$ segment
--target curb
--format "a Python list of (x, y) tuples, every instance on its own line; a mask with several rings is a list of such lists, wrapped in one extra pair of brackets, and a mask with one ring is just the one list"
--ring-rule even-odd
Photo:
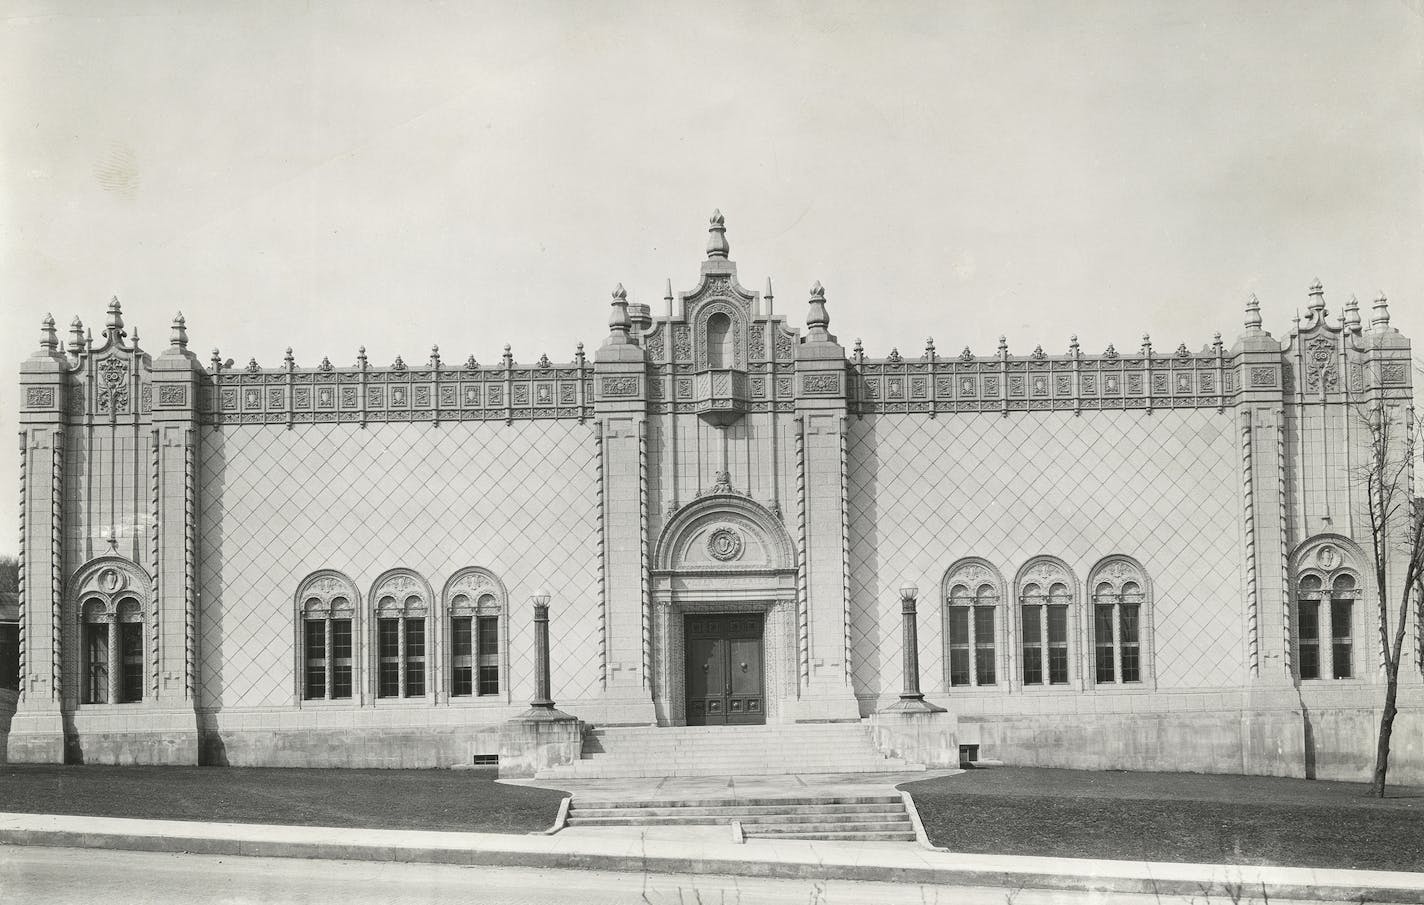
[[(220, 855), (668, 873), (729, 875), (785, 879), (850, 880), (917, 884), (1226, 897), (1232, 901), (1279, 899), (1424, 903), (1424, 874), (1095, 861), (933, 853), (912, 847), (921, 856), (944, 864), (891, 864), (904, 857), (887, 857), (882, 864), (862, 863), (875, 844), (795, 852), (784, 845), (764, 850), (776, 859), (755, 860), (760, 853), (755, 845), (737, 845), (737, 855), (639, 853), (596, 850), (622, 845), (583, 839), (584, 845), (558, 847), (554, 841), (568, 836), (513, 836), (491, 840), (490, 834), (379, 831), (379, 837), (389, 842), (359, 841), (360, 834), (377, 839), (377, 831), (237, 824), (213, 825), (211, 833), (162, 832), (171, 821), (124, 821), (156, 825), (149, 834), (104, 828), (100, 822), (110, 818), (64, 818), (65, 822), (92, 822), (88, 828), (15, 827), (16, 823), (54, 821), (53, 815), (0, 815), (0, 844)], [(294, 838), (303, 835), (346, 839), (342, 842)], [(686, 843), (664, 846), (671, 852), (686, 851)], [(834, 861), (834, 855), (857, 855)], [(886, 856), (902, 851), (884, 849)]]

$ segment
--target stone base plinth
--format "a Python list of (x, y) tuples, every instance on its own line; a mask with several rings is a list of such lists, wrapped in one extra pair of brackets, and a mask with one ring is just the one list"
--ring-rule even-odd
[(887, 757), (899, 758), (934, 768), (956, 768), (960, 767), (957, 726), (957, 719), (954, 713), (940, 709), (892, 708), (873, 714), (869, 720), (872, 740), (880, 753)]
[(199, 734), (196, 713), (190, 709), (159, 709), (140, 706), (119, 705), (97, 710), (81, 710), (70, 715), (71, 730), (65, 736), (65, 760), (70, 763), (125, 765), (197, 765), (199, 761)]
[(544, 714), (518, 716), (504, 723), (501, 731), (499, 754), (499, 777), (504, 778), (531, 777), (540, 771), (558, 765), (571, 764), (581, 757), (584, 724), (578, 719), (561, 714), (554, 718)]
[(6, 742), (6, 760), (11, 763), (47, 763), (56, 764), (64, 762), (65, 742), (63, 720), (60, 711), (27, 711), (21, 710), (12, 717)]

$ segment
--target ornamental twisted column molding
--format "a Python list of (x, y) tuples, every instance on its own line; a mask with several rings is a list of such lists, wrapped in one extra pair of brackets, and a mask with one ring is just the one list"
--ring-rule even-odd
[(19, 677), (17, 702), (24, 702), (27, 692), (27, 628), (29, 620), (26, 596), (25, 552), (26, 532), (26, 516), (28, 504), (27, 481), (28, 459), (28, 431), (19, 430), (20, 452), (19, 481), (19, 537), (17, 587), (20, 611), (19, 632), (19, 656), (18, 661)]
[(639, 420), (638, 425), (639, 514), (640, 567), (642, 657), (642, 685), (649, 688), (651, 672), (652, 621), (649, 573), (649, 542), (647, 452), (647, 420)]
[(160, 481), (160, 432), (156, 429), (150, 432), (150, 498), (149, 565), (151, 577), (150, 590), (150, 636), (149, 669), (151, 681), (151, 695), (155, 700), (160, 692), (160, 641), (161, 633), (160, 584), (158, 576), (159, 545)]
[(594, 424), (595, 458), (595, 513), (597, 518), (596, 549), (598, 599), (598, 650), (600, 690), (607, 691), (608, 669), (607, 598), (605, 559), (606, 515), (604, 504), (604, 477), (603, 422), (597, 419)]
[(61, 701), (62, 650), (61, 643), (61, 617), (64, 562), (63, 547), (62, 512), (64, 452), (64, 432), (56, 429), (53, 433), (52, 454), (51, 499), (51, 651), (51, 700)]
[(194, 495), (195, 485), (195, 463), (194, 430), (188, 428), (184, 433), (184, 513), (185, 517), (184, 536), (184, 567), (185, 627), (185, 692), (187, 700), (193, 700), (195, 696), (196, 644), (195, 622), (196, 618), (194, 593), (195, 537), (195, 526), (196, 510)]
[(1245, 555), (1247, 590), (1247, 622), (1249, 675), (1253, 678), (1259, 677), (1258, 578), (1258, 569), (1255, 544), (1254, 489), (1252, 454), (1252, 410), (1246, 409), (1241, 414), (1241, 457)]
[(1287, 676), (1293, 676), (1293, 652), (1291, 637), (1290, 601), (1291, 597), (1289, 581), (1288, 500), (1286, 473), (1285, 435), (1286, 431), (1283, 409), (1277, 419), (1276, 441), (1277, 451), (1277, 477), (1279, 501), (1279, 540), (1281, 596), (1283, 635), (1283, 666)]
[(795, 439), (797, 512), (797, 568), (796, 583), (800, 682), (798, 686), (798, 695), (809, 683), (810, 666), (807, 573), (807, 508), (805, 462), (804, 417), (798, 416), (794, 419), (796, 431)]
[(844, 678), (847, 685), (852, 685), (851, 612), (849, 526), (848, 452), (847, 444), (847, 418), (843, 416), (840, 423), (839, 438), (841, 512), (842, 581), (843, 601), (843, 652)]

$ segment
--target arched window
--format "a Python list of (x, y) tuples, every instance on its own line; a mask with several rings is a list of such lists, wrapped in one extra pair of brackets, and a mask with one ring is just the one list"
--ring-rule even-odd
[(99, 598), (87, 598), (82, 607), (84, 658), (83, 703), (134, 703), (142, 701), (144, 693), (144, 626), (142, 605), (134, 596), (124, 596), (112, 607)]
[(483, 569), (472, 567), (457, 572), (446, 584), (444, 595), (449, 622), (450, 694), (453, 699), (500, 695), (504, 688), (505, 641), (503, 628), (507, 599), (503, 586), (493, 574)]
[(1024, 686), (1067, 685), (1072, 677), (1069, 637), (1076, 583), (1066, 566), (1056, 559), (1040, 558), (1032, 561), (1020, 571), (1018, 581), (1021, 663), (1020, 678)]
[(708, 357), (708, 367), (713, 368), (734, 368), (734, 356), (731, 318), (726, 313), (713, 313), (708, 319), (706, 327), (706, 337)]
[(408, 570), (398, 569), (384, 574), (373, 586), (371, 597), (375, 602), (375, 618), (376, 698), (425, 698), (430, 684), (430, 661), (427, 653), (430, 649), (430, 590), (422, 577)]
[(354, 654), (359, 596), (353, 583), (342, 573), (323, 569), (307, 578), (298, 590), (298, 614), (300, 662), (300, 695), (303, 700), (346, 700), (352, 698), (356, 687), (356, 658)]
[(1325, 535), (1305, 542), (1294, 557), (1295, 574), (1294, 641), (1296, 652), (1296, 673), (1300, 680), (1334, 679), (1351, 679), (1357, 676), (1354, 641), (1359, 629), (1357, 621), (1361, 616), (1357, 603), (1361, 594), (1360, 553), (1349, 540)]
[(117, 556), (102, 556), (88, 562), (71, 577), (67, 594), (78, 603), (75, 612), (78, 619), (81, 675), (80, 704), (117, 704), (142, 702), (152, 677), (146, 657), (146, 610), (151, 577), (130, 560)]
[(1141, 566), (1131, 559), (1119, 556), (1109, 558), (1096, 565), (1090, 576), (1089, 585), (1092, 589), (1092, 646), (1094, 657), (1094, 684), (1138, 683), (1143, 681), (1144, 669), (1143, 641), (1147, 611), (1147, 581)]
[(997, 657), (997, 639), (1001, 630), (999, 607), (1002, 580), (992, 566), (981, 560), (969, 559), (954, 564), (947, 572), (943, 584), (945, 588), (945, 636), (948, 649), (946, 659), (946, 681), (949, 686), (992, 686), (998, 682)]
[(83, 605), (83, 640), (85, 669), (83, 702), (94, 704), (108, 703), (111, 699), (110, 676), (110, 633), (111, 623), (107, 606), (100, 599), (89, 599)]

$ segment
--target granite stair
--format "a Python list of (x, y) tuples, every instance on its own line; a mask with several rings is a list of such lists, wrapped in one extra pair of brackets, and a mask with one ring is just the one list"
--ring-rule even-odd
[(858, 722), (724, 727), (613, 727), (589, 730), (584, 737), (581, 759), (571, 764), (555, 766), (538, 773), (538, 779), (610, 779), (652, 777), (739, 776), (795, 774), (856, 774), (924, 771), (923, 765), (882, 756), (871, 742), (868, 727)]
[(717, 825), (741, 824), (744, 838), (812, 839), (855, 841), (914, 841), (916, 837), (912, 821), (900, 795), (892, 793), (772, 798), (669, 799), (624, 801), (602, 800), (582, 801), (575, 795), (568, 814), (568, 827), (639, 827)]

